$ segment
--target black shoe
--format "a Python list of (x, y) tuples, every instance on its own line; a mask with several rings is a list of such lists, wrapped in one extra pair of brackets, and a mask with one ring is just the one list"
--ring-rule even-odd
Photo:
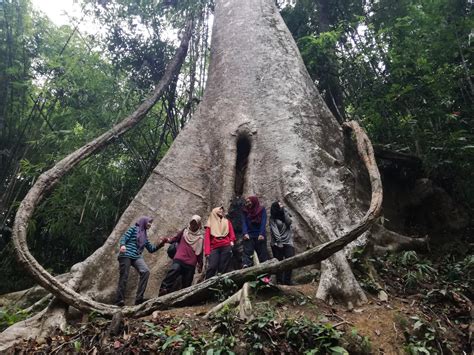
[(140, 299), (142, 300), (137, 300), (135, 301), (135, 305), (139, 305), (149, 300), (150, 299)]
[(121, 307), (125, 306), (125, 305), (124, 301), (119, 301), (115, 302), (115, 305), (119, 307)]

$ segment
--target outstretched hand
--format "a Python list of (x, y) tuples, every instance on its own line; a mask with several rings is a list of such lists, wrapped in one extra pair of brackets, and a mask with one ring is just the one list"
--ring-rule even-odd
[(158, 242), (158, 243), (160, 246), (164, 246), (165, 243), (169, 243), (169, 239), (165, 237), (164, 238), (160, 238)]

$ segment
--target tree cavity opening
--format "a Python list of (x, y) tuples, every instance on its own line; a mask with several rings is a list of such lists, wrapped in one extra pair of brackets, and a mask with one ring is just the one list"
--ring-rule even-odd
[(251, 149), (251, 141), (247, 135), (240, 135), (237, 141), (237, 153), (235, 169), (235, 178), (234, 191), (236, 196), (242, 196), (244, 191), (246, 173), (248, 164), (248, 159)]

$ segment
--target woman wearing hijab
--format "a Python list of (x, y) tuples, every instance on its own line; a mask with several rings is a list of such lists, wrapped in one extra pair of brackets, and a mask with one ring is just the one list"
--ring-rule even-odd
[(148, 267), (143, 259), (142, 253), (145, 248), (151, 253), (155, 252), (164, 245), (162, 241), (158, 245), (154, 245), (149, 242), (147, 235), (147, 231), (151, 226), (153, 219), (145, 216), (139, 219), (134, 226), (130, 227), (120, 240), (120, 249), (118, 257), (120, 275), (118, 285), (116, 300), (115, 304), (119, 306), (124, 306), (124, 301), (130, 266), (132, 266), (136, 269), (140, 276), (135, 300), (136, 305), (143, 303), (144, 299), (144, 294), (147, 284), (150, 272)]
[[(281, 261), (282, 260), (291, 257), (295, 255), (293, 239), (293, 234), (291, 228), (291, 216), (281, 202), (277, 201), (271, 205), (270, 218), (271, 245), (273, 254), (274, 257)], [(288, 270), (288, 271), (277, 273), (277, 283), (287, 285), (291, 285), (292, 270)]]
[(160, 287), (159, 295), (161, 296), (170, 292), (176, 279), (180, 276), (182, 280), (181, 284), (183, 289), (184, 288), (191, 286), (194, 277), (196, 266), (198, 266), (198, 272), (202, 272), (202, 257), (204, 236), (202, 230), (201, 217), (197, 215), (194, 215), (186, 228), (181, 231), (175, 236), (171, 238), (166, 238), (164, 241), (168, 243), (172, 243), (177, 242), (178, 244), (171, 268), (168, 272)]
[(223, 273), (227, 272), (232, 256), (232, 246), (234, 245), (235, 235), (231, 221), (224, 217), (224, 209), (222, 206), (213, 209), (208, 219), (205, 230), (204, 245), (204, 255), (208, 258), (206, 274), (206, 279), (212, 277), (218, 273)]
[(265, 208), (261, 205), (257, 196), (250, 196), (245, 199), (245, 205), (242, 211), (243, 254), (243, 261), (242, 259), (243, 268), (249, 267), (253, 265), (253, 257), (255, 251), (257, 255), (260, 262), (268, 260), (267, 246), (266, 241), (266, 226), (267, 216)]

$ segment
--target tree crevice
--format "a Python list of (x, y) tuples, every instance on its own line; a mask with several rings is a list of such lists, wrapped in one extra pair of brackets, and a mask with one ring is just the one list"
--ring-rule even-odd
[(237, 139), (236, 145), (237, 151), (236, 158), (235, 171), (235, 175), (234, 192), (235, 196), (243, 196), (246, 182), (246, 174), (248, 166), (249, 157), (252, 147), (250, 137), (246, 134), (240, 134)]

